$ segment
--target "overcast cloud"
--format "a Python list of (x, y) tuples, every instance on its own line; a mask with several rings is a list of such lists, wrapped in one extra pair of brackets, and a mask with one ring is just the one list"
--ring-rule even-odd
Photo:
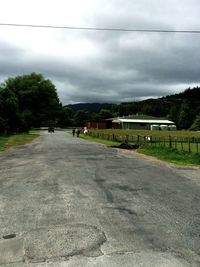
[[(154, 97), (158, 97), (182, 91), (190, 86), (200, 85), (200, 34), (152, 33), (89, 31), (0, 26), (0, 84), (9, 77), (36, 72), (42, 73), (47, 78), (51, 80), (56, 86), (59, 97), (63, 104), (82, 102), (114, 102), (131, 101)], [(185, 30), (200, 30), (200, 23), (199, 16), (200, 4), (199, 0), (112, 0), (16, 0), (0, 0), (1, 11), (0, 16), (0, 23), (9, 23), (82, 27), (117, 28), (140, 29)]]

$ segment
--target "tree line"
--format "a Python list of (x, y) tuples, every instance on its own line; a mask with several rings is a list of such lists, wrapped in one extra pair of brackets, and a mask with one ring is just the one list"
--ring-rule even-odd
[(12, 78), (8, 78), (4, 83), (0, 85), (0, 134), (27, 132), (32, 128), (44, 126), (70, 127), (79, 126), (83, 126), (84, 121), (89, 120), (101, 120), (121, 116), (127, 116), (131, 114), (143, 114), (158, 117), (164, 117), (173, 120), (180, 129), (187, 129), (200, 130), (200, 87), (190, 88), (179, 94), (172, 95), (157, 99), (148, 99), (143, 101), (115, 104), (107, 104), (91, 103), (63, 106), (59, 99), (55, 85), (49, 80), (44, 78), (42, 74), (34, 73), (18, 76)]
[(141, 114), (161, 118), (165, 118), (174, 121), (178, 129), (200, 130), (200, 87), (195, 87), (193, 88), (189, 88), (182, 92), (178, 94), (171, 95), (164, 97), (156, 99), (150, 99), (139, 101), (108, 105), (109, 104), (102, 104), (102, 110), (100, 104), (96, 105), (96, 111), (95, 108), (95, 104), (85, 103), (87, 104), (81, 104), (81, 110), (77, 110), (77, 104), (73, 105), (69, 105), (71, 109), (74, 109), (75, 117), (79, 118), (80, 116), (80, 121), (84, 119), (87, 120), (100, 120), (115, 117), (130, 116), (128, 115)]

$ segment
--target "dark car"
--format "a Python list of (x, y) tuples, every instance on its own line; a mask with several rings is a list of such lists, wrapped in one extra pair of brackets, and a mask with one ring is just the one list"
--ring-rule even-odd
[(48, 132), (54, 132), (54, 127), (50, 126), (52, 127), (48, 127)]

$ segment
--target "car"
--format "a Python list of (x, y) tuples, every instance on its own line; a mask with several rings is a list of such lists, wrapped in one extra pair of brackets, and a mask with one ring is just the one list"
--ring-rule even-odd
[(48, 127), (48, 132), (54, 132), (54, 128), (55, 127), (52, 126)]

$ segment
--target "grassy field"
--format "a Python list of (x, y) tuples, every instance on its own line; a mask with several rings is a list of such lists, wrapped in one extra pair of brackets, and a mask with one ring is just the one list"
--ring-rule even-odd
[(93, 130), (90, 132), (109, 134), (114, 134), (123, 136), (127, 135), (132, 136), (143, 136), (162, 137), (170, 137), (168, 136), (175, 137), (183, 137), (181, 138), (193, 137), (200, 138), (200, 132), (196, 131), (159, 131), (141, 130), (132, 130), (114, 129), (107, 129), (105, 130)]
[(146, 147), (139, 149), (138, 152), (143, 154), (155, 157), (161, 160), (167, 161), (168, 162), (177, 164), (182, 165), (189, 165), (200, 166), (200, 155), (196, 153), (191, 153), (184, 151), (179, 151), (175, 149), (171, 148), (157, 147)]
[(14, 146), (26, 144), (26, 143), (30, 142), (39, 136), (40, 136), (37, 130), (33, 132), (32, 131), (28, 134), (17, 134), (5, 136), (0, 136), (0, 151), (5, 150), (9, 148)]
[[(158, 131), (136, 130), (118, 130), (110, 129), (108, 130), (99, 130), (91, 131), (90, 134), (94, 135), (93, 139), (98, 141), (102, 139), (106, 139), (109, 143), (113, 139), (118, 140), (117, 145), (126, 140), (128, 135), (128, 142), (137, 142), (141, 143), (145, 142), (146, 144), (142, 146), (144, 148), (137, 150), (141, 153), (159, 158), (159, 159), (178, 164), (200, 165), (200, 132), (192, 131)], [(146, 142), (144, 136), (151, 136), (151, 142)], [(171, 144), (170, 140), (171, 138)]]

